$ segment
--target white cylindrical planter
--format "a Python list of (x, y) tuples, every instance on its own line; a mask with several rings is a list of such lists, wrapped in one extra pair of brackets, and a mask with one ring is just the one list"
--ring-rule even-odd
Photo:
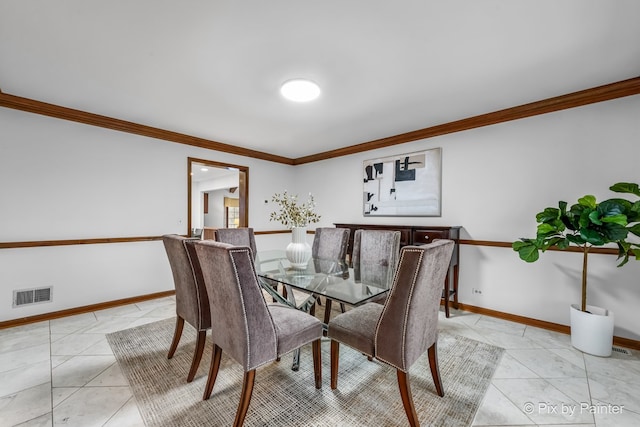
[(286, 255), (293, 268), (298, 269), (306, 269), (308, 262), (311, 257), (311, 248), (306, 239), (306, 227), (292, 227), (292, 242), (288, 244), (286, 251)]
[(588, 312), (581, 312), (579, 304), (572, 304), (570, 308), (571, 336), (571, 342), (574, 347), (579, 350), (596, 356), (607, 357), (611, 355), (613, 342), (614, 320), (614, 313), (606, 309), (587, 305), (586, 307)]

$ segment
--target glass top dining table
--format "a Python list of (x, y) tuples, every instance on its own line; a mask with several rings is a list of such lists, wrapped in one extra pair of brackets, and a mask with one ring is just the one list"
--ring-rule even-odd
[[(318, 296), (325, 297), (337, 302), (353, 306), (357, 306), (365, 303), (380, 295), (388, 292), (392, 278), (387, 267), (378, 265), (372, 266), (361, 265), (357, 271), (349, 267), (346, 262), (338, 260), (311, 258), (304, 269), (295, 269), (287, 259), (284, 250), (258, 251), (255, 264), (262, 287), (277, 301), (292, 306), (309, 313)], [(300, 303), (296, 300), (291, 290), (299, 291), (309, 296)], [(283, 297), (274, 286), (279, 284), (284, 285), (287, 289), (287, 298)]]

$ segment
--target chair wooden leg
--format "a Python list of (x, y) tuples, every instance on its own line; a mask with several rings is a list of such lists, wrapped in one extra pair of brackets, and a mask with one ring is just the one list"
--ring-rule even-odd
[(177, 348), (183, 329), (184, 323), (184, 319), (177, 315), (175, 329), (173, 338), (167, 358), (170, 359), (172, 358)]
[(314, 369), (315, 385), (316, 389), (322, 389), (322, 366), (321, 347), (321, 343), (320, 339), (319, 339), (312, 342), (313, 360)]
[(327, 324), (329, 323), (332, 306), (332, 300), (331, 300), (327, 298), (326, 300), (324, 316), (324, 323)]
[(196, 341), (196, 345), (190, 370), (187, 378), (187, 382), (191, 382), (194, 378), (200, 363), (202, 357), (206, 339), (206, 330), (201, 330), (203, 331), (198, 331), (197, 339)]
[(437, 355), (437, 341), (428, 350), (428, 357), (432, 376), (436, 389), (438, 395), (442, 397), (444, 393), (443, 387), (439, 371)]
[(203, 396), (203, 400), (208, 400), (210, 396), (214, 386), (218, 372), (222, 353), (222, 349), (218, 346), (214, 344), (213, 353), (210, 366), (207, 382), (205, 387), (205, 391)]
[(331, 339), (331, 351), (330, 355), (331, 361), (330, 359), (331, 365), (330, 369), (331, 371), (331, 389), (335, 389), (337, 388), (339, 357), (339, 342)]
[(449, 275), (447, 272), (445, 279), (443, 293), (443, 301), (445, 310), (445, 314), (446, 318), (450, 318), (449, 301), (450, 297), (449, 286)]
[(247, 413), (251, 398), (254, 384), (256, 370), (254, 368), (253, 370), (246, 372), (244, 376), (242, 391), (241, 396), (236, 415), (234, 423), (234, 427), (240, 427), (243, 425), (246, 414)]
[(418, 419), (415, 409), (412, 396), (408, 377), (406, 373), (398, 369), (397, 372), (398, 383), (403, 404), (409, 423), (411, 427), (417, 427), (420, 425)]

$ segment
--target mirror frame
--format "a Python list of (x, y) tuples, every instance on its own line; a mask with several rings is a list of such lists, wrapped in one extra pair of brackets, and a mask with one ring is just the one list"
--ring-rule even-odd
[(192, 193), (192, 164), (197, 163), (204, 164), (208, 166), (220, 168), (234, 168), (239, 170), (239, 181), (238, 185), (239, 191), (239, 227), (248, 227), (248, 197), (249, 175), (249, 167), (226, 163), (203, 159), (187, 157), (187, 184), (188, 188), (187, 195), (188, 214), (187, 225), (187, 236), (191, 236), (192, 230), (192, 207), (191, 203)]

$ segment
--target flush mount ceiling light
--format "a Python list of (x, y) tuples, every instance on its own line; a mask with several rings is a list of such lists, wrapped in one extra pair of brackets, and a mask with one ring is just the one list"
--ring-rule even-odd
[(307, 102), (316, 99), (320, 94), (320, 89), (318, 85), (310, 80), (302, 79), (293, 79), (285, 82), (281, 87), (280, 92), (287, 99), (296, 102)]

